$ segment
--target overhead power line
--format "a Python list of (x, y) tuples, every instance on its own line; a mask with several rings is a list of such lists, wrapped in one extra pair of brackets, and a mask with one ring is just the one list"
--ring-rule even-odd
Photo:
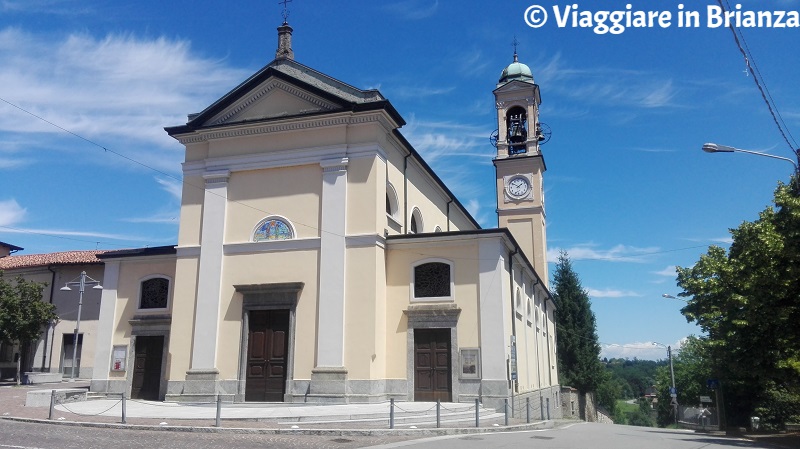
[[(800, 147), (792, 135), (781, 115), (774, 101), (758, 68), (754, 57), (751, 52), (741, 31), (732, 22), (728, 25), (732, 33), (737, 47), (744, 57), (747, 69), (753, 75), (753, 79), (782, 137), (795, 155), (800, 157)], [(722, 0), (717, 0), (720, 7), (725, 10), (731, 11), (730, 4), (725, 0), (725, 5)]]

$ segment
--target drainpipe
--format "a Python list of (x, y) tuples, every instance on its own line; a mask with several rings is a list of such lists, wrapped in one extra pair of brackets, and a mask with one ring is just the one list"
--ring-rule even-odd
[(408, 234), (408, 194), (407, 192), (408, 180), (407, 176), (408, 158), (413, 154), (409, 152), (409, 154), (405, 156), (404, 161), (403, 171), (404, 181), (404, 221), (403, 225), (404, 229), (404, 234)]
[[(53, 334), (53, 339), (55, 338), (54, 335), (55, 327), (52, 323), (48, 323), (48, 329), (45, 333), (44, 338), (44, 342), (42, 350), (42, 356), (41, 371), (44, 372), (46, 365), (49, 373), (49, 366), (47, 366), (47, 353), (49, 338), (51, 331)], [(49, 298), (49, 303), (52, 304), (53, 302), (54, 288), (56, 276), (56, 272), (53, 270), (51, 265), (48, 265), (47, 268), (52, 274), (51, 278)], [(52, 352), (52, 343), (50, 348)]]
[(446, 205), (446, 210), (447, 228), (447, 232), (451, 231), (450, 230), (450, 205), (453, 201), (453, 199), (449, 199)]

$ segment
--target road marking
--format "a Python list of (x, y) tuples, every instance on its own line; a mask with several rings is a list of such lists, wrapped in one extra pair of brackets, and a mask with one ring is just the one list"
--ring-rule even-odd
[(36, 447), (20, 446), (12, 445), (8, 445), (0, 444), (0, 448), (4, 448), (21, 449), (44, 449), (42, 448)]

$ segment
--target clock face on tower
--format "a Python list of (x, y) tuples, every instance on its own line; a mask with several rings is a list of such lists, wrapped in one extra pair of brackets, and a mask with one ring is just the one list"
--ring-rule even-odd
[(530, 192), (531, 188), (530, 182), (527, 177), (519, 175), (510, 178), (507, 182), (506, 187), (506, 191), (509, 196), (515, 199), (522, 199), (526, 197)]

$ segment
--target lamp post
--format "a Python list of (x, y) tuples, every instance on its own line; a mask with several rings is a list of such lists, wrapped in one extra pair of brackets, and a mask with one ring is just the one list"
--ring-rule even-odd
[(796, 172), (798, 172), (798, 164), (793, 159), (761, 152), (751, 151), (713, 143), (706, 143), (702, 146), (702, 150), (708, 153), (717, 153), (724, 152), (722, 153), (738, 152), (757, 155), (786, 161), (790, 162), (794, 167)]
[(669, 294), (664, 293), (663, 295), (662, 293), (662, 297), (670, 299), (673, 299), (681, 301), (689, 303), (687, 302), (689, 301)]
[(100, 282), (88, 276), (84, 270), (78, 277), (64, 284), (66, 285), (59, 290), (64, 291), (71, 291), (70, 285), (79, 287), (79, 299), (77, 312), (76, 325), (74, 329), (73, 340), (73, 348), (72, 365), (70, 378), (74, 380), (76, 373), (77, 351), (83, 296), (86, 285), (94, 285), (92, 289), (102, 289)]
[[(672, 357), (671, 346), (662, 344), (657, 342), (653, 342), (653, 345), (661, 346), (666, 348), (667, 350), (670, 368), (671, 380), (672, 387), (670, 392), (672, 397), (671, 404), (673, 406), (675, 423), (677, 426), (678, 422), (678, 412), (677, 391), (675, 385), (675, 380)], [(667, 297), (666, 295), (663, 296)]]

